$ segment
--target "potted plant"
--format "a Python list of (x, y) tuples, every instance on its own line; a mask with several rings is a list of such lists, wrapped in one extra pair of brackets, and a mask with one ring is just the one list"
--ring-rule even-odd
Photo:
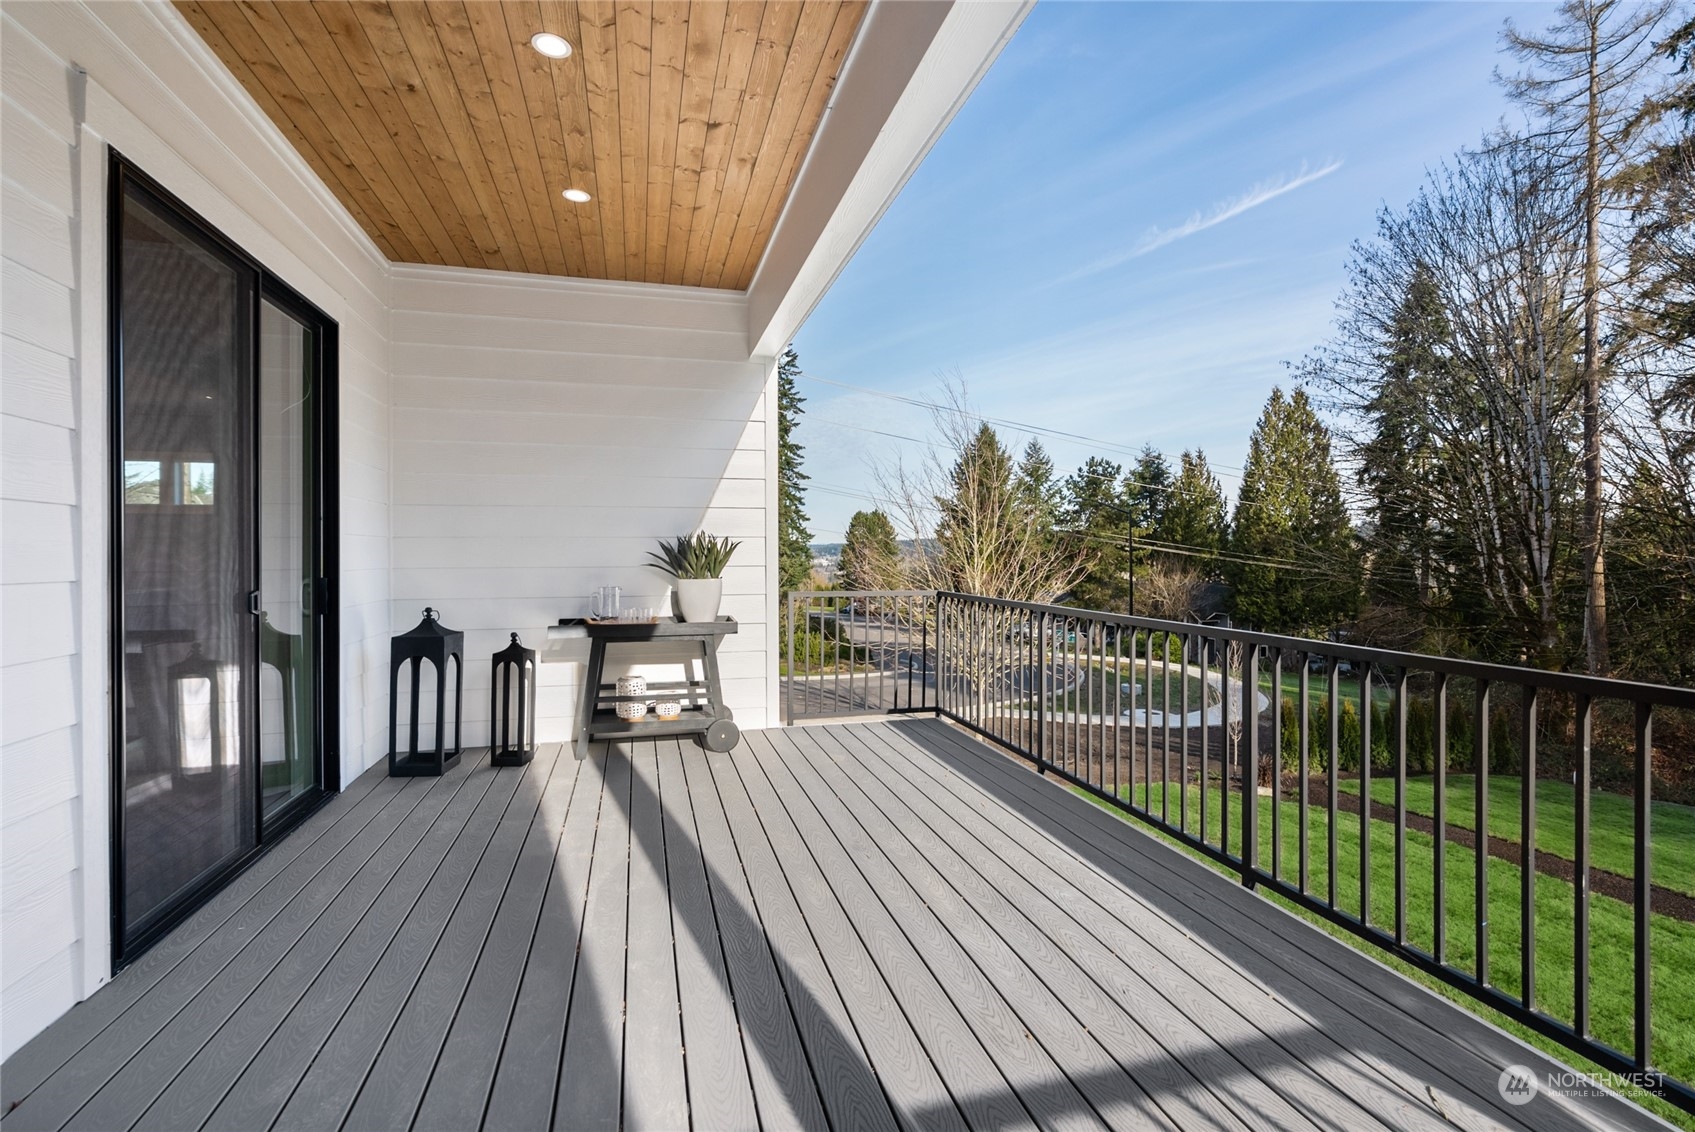
[(661, 542), (659, 552), (650, 554), (658, 568), (676, 578), (676, 606), (678, 615), (685, 623), (717, 620), (722, 596), (722, 574), (739, 542), (701, 532)]

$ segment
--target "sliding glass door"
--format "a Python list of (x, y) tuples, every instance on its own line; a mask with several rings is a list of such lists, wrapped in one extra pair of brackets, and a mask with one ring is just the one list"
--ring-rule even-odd
[(328, 518), (325, 505), (326, 395), (334, 326), (121, 159), (112, 163), (112, 354), (114, 738), (113, 920), (119, 963), (126, 962), (221, 884), (322, 795), (330, 757), (324, 725)]

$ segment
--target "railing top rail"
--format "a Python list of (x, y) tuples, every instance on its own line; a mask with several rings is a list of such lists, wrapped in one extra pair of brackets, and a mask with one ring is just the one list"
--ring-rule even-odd
[(848, 598), (865, 597), (869, 598), (904, 597), (934, 597), (937, 591), (931, 590), (794, 590), (787, 593), (790, 598)]
[(951, 591), (939, 591), (937, 597), (1068, 617), (1077, 617), (1138, 630), (1177, 633), (1236, 641), (1302, 653), (1315, 653), (1343, 660), (1367, 662), (1587, 695), (1598, 698), (1621, 699), (1675, 708), (1695, 710), (1695, 688), (1685, 688), (1383, 649), (1201, 624), (1132, 616), (1057, 605), (992, 598)]

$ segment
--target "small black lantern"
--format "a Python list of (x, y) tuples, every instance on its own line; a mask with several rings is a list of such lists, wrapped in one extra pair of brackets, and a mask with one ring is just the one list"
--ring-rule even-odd
[(511, 636), (511, 643), (492, 657), (490, 722), (491, 763), (498, 766), (516, 766), (530, 763), (535, 751), (536, 651), (523, 646), (515, 631)]
[[(463, 633), (441, 626), (436, 609), (426, 608), (421, 622), (410, 631), (391, 640), (390, 732), (389, 771), (391, 776), (440, 775), (457, 764), (461, 754), (461, 729), (463, 698)], [(436, 671), (435, 751), (418, 751), (420, 666), (425, 659), (432, 663)], [(398, 687), (401, 668), (407, 661), (411, 661), (409, 751), (403, 754), (397, 748)], [(450, 658), (454, 667), (454, 742), (451, 751), (444, 745), (447, 728), (446, 705), (447, 669)]]

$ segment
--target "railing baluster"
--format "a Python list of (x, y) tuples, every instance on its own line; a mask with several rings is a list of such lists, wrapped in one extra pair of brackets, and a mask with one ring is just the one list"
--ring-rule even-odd
[(1162, 634), (1162, 749), (1160, 815), (1162, 823), (1168, 821), (1168, 807), (1171, 733), (1170, 722), (1170, 632)]
[(1522, 711), (1521, 820), (1521, 929), (1520, 933), (1521, 981), (1521, 1000), (1526, 1009), (1535, 1009), (1535, 943), (1536, 843), (1535, 834), (1536, 800), (1537, 694), (1533, 686), (1521, 689)]
[(1435, 832), (1433, 846), (1433, 904), (1434, 908), (1433, 955), (1438, 963), (1445, 963), (1446, 940), (1445, 871), (1447, 766), (1449, 757), (1447, 685), (1447, 674), (1437, 672), (1433, 688), (1435, 749), (1433, 823)]
[(1407, 744), (1408, 738), (1407, 717), (1408, 671), (1403, 667), (1398, 670), (1394, 689), (1395, 813), (1394, 849), (1395, 889), (1395, 904), (1394, 937), (1398, 945), (1406, 942), (1406, 908)]
[(1638, 701), (1634, 722), (1636, 755), (1635, 794), (1634, 958), (1635, 962), (1634, 997), (1634, 1059), (1637, 1070), (1646, 1071), (1652, 1063), (1652, 1033), (1651, 1016), (1652, 996), (1651, 937), (1651, 805), (1653, 778), (1652, 771), (1652, 706)]
[(1368, 661), (1360, 670), (1360, 812), (1360, 887), (1359, 916), (1362, 924), (1370, 924), (1371, 870), (1371, 810), (1372, 806), (1371, 777), (1373, 754), (1372, 720), (1373, 716), (1372, 666)]
[(1275, 879), (1281, 880), (1281, 849), (1280, 794), (1282, 743), (1283, 739), (1281, 711), (1282, 697), (1282, 674), (1283, 652), (1281, 648), (1272, 649), (1271, 691), (1269, 711), (1271, 723), (1270, 764), (1271, 800), (1271, 873)]
[(1590, 803), (1592, 720), (1592, 699), (1587, 695), (1579, 693), (1576, 703), (1575, 735), (1577, 743), (1577, 769), (1574, 779), (1575, 842), (1574, 847), (1574, 982), (1573, 1025), (1578, 1037), (1586, 1039), (1590, 1036), (1589, 960), (1590, 868)]
[(1299, 795), (1298, 806), (1298, 853), (1299, 891), (1306, 894), (1310, 887), (1309, 864), (1309, 798), (1308, 783), (1310, 771), (1310, 653), (1301, 653), (1298, 692), (1298, 708), (1299, 718), (1297, 722)]
[(1258, 782), (1260, 761), (1258, 715), (1258, 673), (1259, 645), (1244, 645), (1241, 679), (1242, 691), (1242, 807), (1242, 881), (1250, 887), (1255, 886), (1258, 855)]
[(1338, 793), (1338, 766), (1340, 754), (1339, 661), (1333, 656), (1327, 659), (1328, 750), (1327, 893), (1327, 903), (1334, 910), (1337, 905), (1338, 837), (1337, 833), (1339, 800)]
[(1188, 830), (1186, 801), (1189, 770), (1190, 743), (1189, 736), (1189, 656), (1191, 637), (1186, 633), (1180, 637), (1180, 708), (1182, 715), (1180, 726), (1181, 745), (1180, 758), (1180, 775), (1178, 799), (1179, 827), (1186, 835)]
[[(1220, 752), (1219, 765), (1224, 773), (1219, 774), (1219, 846), (1228, 857), (1231, 852), (1231, 775), (1241, 754), (1241, 741), (1231, 736), (1231, 646), (1225, 641), (1224, 654), (1219, 660), (1219, 684), (1224, 690), (1224, 711), (1220, 717), (1225, 726), (1221, 736), (1225, 751)], [(1237, 673), (1238, 681), (1242, 673)]]
[(1198, 635), (1197, 641), (1202, 693), (1202, 723), (1200, 734), (1198, 799), (1200, 840), (1202, 844), (1208, 844), (1208, 772), (1210, 725), (1210, 661), (1208, 638)]
[(1489, 855), (1488, 814), (1489, 735), (1489, 681), (1479, 678), (1476, 689), (1476, 709), (1477, 719), (1474, 744), (1475, 825), (1475, 880), (1474, 913), (1476, 935), (1475, 950), (1476, 982), (1481, 986), (1489, 986), (1488, 923), (1488, 865)]

